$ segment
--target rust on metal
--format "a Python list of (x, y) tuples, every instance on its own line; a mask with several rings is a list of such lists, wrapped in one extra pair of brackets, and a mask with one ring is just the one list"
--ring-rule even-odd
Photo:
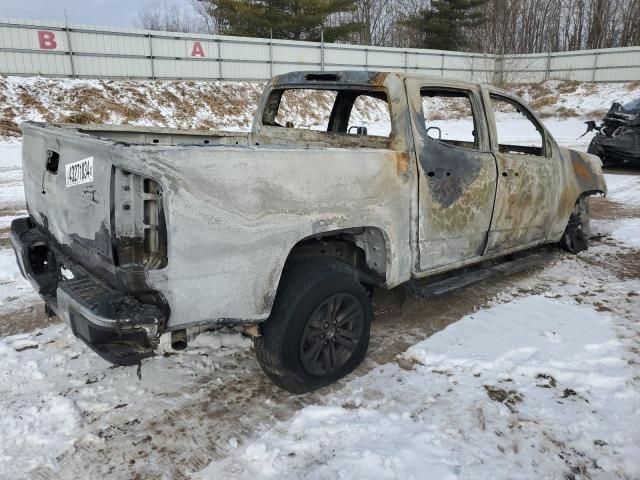
[(381, 87), (385, 85), (386, 80), (388, 73), (386, 72), (377, 72), (371, 81), (371, 85), (373, 86), (377, 86)]
[(399, 175), (406, 175), (409, 169), (410, 157), (407, 152), (398, 152), (395, 154), (396, 170)]

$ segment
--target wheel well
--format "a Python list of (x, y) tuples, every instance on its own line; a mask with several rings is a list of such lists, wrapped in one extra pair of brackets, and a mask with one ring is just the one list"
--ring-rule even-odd
[(588, 191), (583, 191), (579, 196), (577, 200), (578, 202), (580, 198), (598, 195), (603, 195), (604, 197), (605, 193), (601, 190), (586, 190)]
[(298, 242), (290, 252), (285, 265), (307, 259), (325, 256), (335, 258), (355, 267), (361, 272), (360, 281), (363, 283), (379, 285), (384, 283), (386, 279), (387, 252), (385, 237), (380, 229), (373, 227), (364, 227), (325, 232), (308, 237)]
[(587, 199), (590, 197), (598, 195), (606, 196), (605, 192), (604, 192), (600, 190), (589, 190), (581, 193), (578, 197), (574, 205), (578, 203), (582, 199), (586, 200), (585, 201), (586, 207), (588, 210), (589, 206)]

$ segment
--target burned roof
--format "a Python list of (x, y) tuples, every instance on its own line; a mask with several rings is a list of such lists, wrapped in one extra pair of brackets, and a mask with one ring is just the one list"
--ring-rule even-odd
[(376, 71), (354, 70), (345, 70), (343, 71), (295, 71), (276, 76), (272, 79), (272, 84), (277, 85), (293, 85), (310, 84), (329, 85), (333, 84), (346, 86), (351, 85), (363, 85), (382, 86), (387, 76), (394, 76), (400, 79), (409, 78), (420, 78), (431, 79), (440, 83), (455, 84), (463, 88), (478, 85), (475, 83), (429, 75), (424, 75), (412, 73)]

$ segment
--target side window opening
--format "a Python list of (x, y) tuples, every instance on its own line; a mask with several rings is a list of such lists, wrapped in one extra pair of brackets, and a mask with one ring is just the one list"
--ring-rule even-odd
[(477, 121), (471, 98), (471, 92), (465, 91), (425, 88), (420, 90), (422, 101), (422, 106), (426, 131), (429, 137), (450, 145), (471, 149), (480, 149), (480, 145), (477, 127)]
[(337, 91), (326, 90), (304, 89), (289, 89), (283, 91), (280, 101), (275, 119), (275, 126), (280, 126), (290, 128), (296, 128), (320, 131), (327, 131), (332, 110), (337, 95)]
[(497, 139), (499, 151), (503, 153), (541, 156), (545, 156), (544, 139), (542, 127), (534, 120), (524, 107), (513, 100), (495, 95), (490, 95), (492, 105), (496, 124)]
[(355, 127), (363, 127), (367, 129), (367, 134), (374, 136), (389, 137), (391, 134), (391, 122), (389, 109), (385, 94), (384, 98), (363, 94), (357, 96), (352, 107), (348, 123), (348, 130), (353, 131)]
[(370, 136), (388, 138), (391, 134), (391, 120), (387, 96), (385, 91), (348, 89), (318, 89), (291, 88), (287, 89), (277, 89), (271, 92), (263, 116), (263, 124), (267, 126), (309, 130), (353, 136)]

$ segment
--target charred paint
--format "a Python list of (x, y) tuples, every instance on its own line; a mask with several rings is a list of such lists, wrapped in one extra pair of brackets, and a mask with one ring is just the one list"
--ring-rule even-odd
[(600, 166), (595, 164), (600, 162), (597, 158), (583, 154), (573, 150), (568, 150), (574, 173), (581, 193), (587, 191), (599, 191), (606, 192), (606, 185), (605, 185)]
[(289, 85), (305, 85), (309, 86), (315, 84), (355, 85), (360, 85), (383, 86), (387, 72), (359, 71), (337, 71), (333, 72), (329, 71), (320, 72), (316, 71), (305, 71), (291, 72), (277, 76), (272, 79), (271, 84), (280, 86)]
[(420, 137), (421, 151), (419, 155), (419, 161), (430, 189), (433, 201), (445, 208), (450, 207), (461, 197), (464, 192), (477, 178), (483, 163), (480, 155), (470, 150), (453, 147), (429, 137), (426, 131), (425, 124), (419, 112), (415, 112), (415, 125)]
[(468, 152), (446, 146), (437, 141), (427, 140), (423, 149), (420, 162), (426, 174), (433, 200), (443, 207), (448, 208), (456, 202), (476, 179), (482, 167), (482, 160)]

